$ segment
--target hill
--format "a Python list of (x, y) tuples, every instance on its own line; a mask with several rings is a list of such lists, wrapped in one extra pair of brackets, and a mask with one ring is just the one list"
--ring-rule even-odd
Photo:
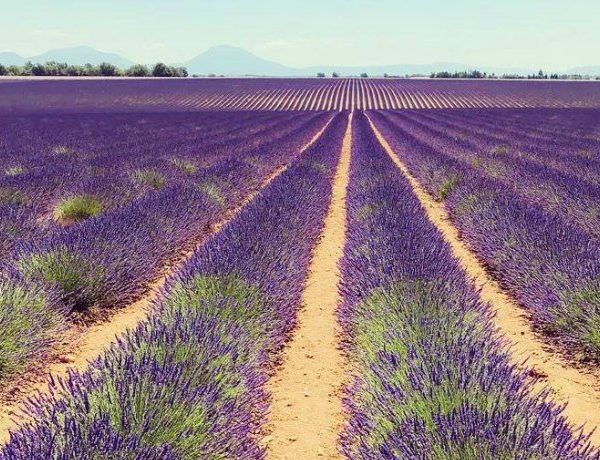
[[(186, 67), (190, 74), (206, 75), (213, 74), (231, 76), (247, 76), (299, 77), (314, 76), (318, 73), (329, 75), (335, 72), (342, 76), (359, 75), (364, 72), (371, 76), (396, 75), (400, 76), (411, 75), (427, 75), (440, 71), (459, 72), (477, 70), (498, 75), (511, 74), (527, 75), (537, 73), (539, 69), (520, 67), (479, 66), (453, 62), (438, 62), (422, 64), (373, 65), (355, 66), (316, 65), (303, 68), (290, 67), (271, 60), (264, 59), (242, 48), (228, 45), (221, 45), (213, 47), (191, 59), (180, 64)], [(44, 63), (48, 61), (56, 61), (76, 65), (82, 65), (88, 63), (96, 65), (102, 62), (108, 62), (123, 69), (133, 65), (134, 61), (115, 53), (102, 52), (88, 45), (50, 50), (44, 53), (29, 57), (23, 57), (13, 52), (0, 52), (0, 64), (9, 65), (22, 65), (29, 61), (36, 63)], [(544, 69), (548, 73), (594, 75), (600, 75), (600, 66), (581, 66), (566, 70)]]
[(241, 48), (225, 45), (221, 45), (210, 48), (205, 52), (183, 63), (190, 74), (206, 74), (243, 75), (293, 76), (302, 74), (300, 70), (285, 66), (275, 62), (263, 59)]
[(0, 64), (7, 65), (24, 65), (27, 59), (13, 52), (0, 52)]
[(49, 61), (66, 62), (73, 65), (83, 65), (88, 63), (96, 65), (106, 61), (121, 68), (126, 68), (134, 64), (134, 62), (115, 53), (108, 53), (100, 51), (88, 46), (73, 47), (51, 50), (41, 54), (27, 58), (27, 59), (34, 63), (44, 63)]

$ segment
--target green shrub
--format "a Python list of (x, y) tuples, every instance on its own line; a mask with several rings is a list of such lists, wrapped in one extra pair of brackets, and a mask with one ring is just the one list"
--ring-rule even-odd
[(209, 196), (207, 197), (216, 203), (221, 206), (226, 206), (226, 199), (218, 186), (212, 183), (205, 181), (197, 186), (197, 189)]
[[(232, 275), (216, 276), (197, 275), (185, 284), (175, 285), (164, 299), (165, 308), (172, 316), (177, 312), (183, 312), (195, 309), (203, 309), (206, 314), (206, 309), (219, 308), (213, 312), (206, 315), (217, 318), (223, 321), (230, 321), (243, 327), (258, 339), (262, 330), (260, 319), (264, 302), (260, 290), (242, 279)], [(218, 298), (226, 298), (230, 300), (226, 305), (214, 301)]]
[(59, 155), (67, 155), (73, 152), (74, 151), (70, 148), (65, 146), (57, 146), (52, 149), (52, 153)]
[(103, 177), (107, 175), (107, 171), (105, 167), (95, 165), (91, 165), (86, 168), (88, 174), (92, 176), (101, 177)]
[(596, 359), (600, 359), (600, 278), (581, 282), (580, 286), (574, 289), (565, 290), (560, 293), (558, 304), (550, 308), (551, 322), (545, 326), (552, 333), (574, 336), (578, 338), (585, 351)]
[(190, 174), (194, 174), (198, 170), (197, 166), (193, 163), (187, 160), (176, 158), (174, 159), (173, 160), (173, 164), (179, 169), (186, 173)]
[(11, 187), (0, 187), (0, 204), (8, 203), (9, 204), (14, 204), (23, 205), (27, 204), (28, 200), (25, 194), (19, 190), (15, 188)]
[(492, 153), (495, 154), (507, 154), (509, 151), (509, 146), (505, 145), (497, 145), (492, 149)]
[(365, 220), (369, 218), (375, 212), (382, 208), (383, 204), (381, 203), (368, 203), (363, 205), (357, 210), (356, 217), (361, 220)]
[(48, 251), (44, 253), (36, 253), (30, 254), (19, 260), (18, 265), (20, 271), (26, 279), (32, 282), (40, 282), (57, 288), (64, 302), (70, 307), (81, 311), (97, 304), (102, 300), (105, 300), (105, 269), (96, 261), (90, 261), (82, 255), (74, 253), (65, 248)]
[(16, 166), (8, 167), (5, 171), (5, 175), (10, 176), (16, 176), (25, 172), (25, 168), (23, 166), (17, 165)]
[(76, 195), (65, 199), (55, 206), (54, 215), (55, 220), (65, 222), (65, 223), (81, 221), (100, 213), (102, 209), (102, 204), (97, 198), (87, 195)]
[(153, 169), (145, 168), (147, 169), (138, 169), (133, 172), (133, 178), (136, 183), (148, 186), (154, 189), (160, 189), (166, 185), (166, 179), (164, 175), (160, 173)]
[(63, 324), (64, 318), (63, 314), (49, 306), (45, 295), (39, 290), (35, 288), (27, 289), (13, 281), (0, 281), (0, 381), (10, 374), (21, 369), (23, 365), (53, 333)]
[(438, 188), (436, 194), (438, 198), (442, 200), (446, 199), (459, 184), (459, 177), (454, 175), (444, 178), (442, 182)]
[(311, 161), (307, 163), (307, 166), (323, 174), (327, 174), (329, 172), (329, 168), (324, 164), (320, 162), (315, 161)]

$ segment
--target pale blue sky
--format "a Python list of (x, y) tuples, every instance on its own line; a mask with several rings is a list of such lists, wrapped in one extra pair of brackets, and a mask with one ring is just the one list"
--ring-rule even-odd
[(243, 47), (264, 57), (292, 66), (306, 66), (314, 64), (353, 65), (411, 63), (427, 63), (435, 61), (451, 61), (478, 65), (523, 66), (551, 69), (600, 64), (600, 0), (506, 0), (494, 1), (460, 0), (130, 0), (0, 0), (0, 51), (9, 50), (26, 56), (37, 54), (52, 48), (80, 45), (89, 45), (104, 51), (116, 52), (136, 61), (149, 62), (160, 60), (171, 62), (184, 61), (214, 45), (229, 44)]

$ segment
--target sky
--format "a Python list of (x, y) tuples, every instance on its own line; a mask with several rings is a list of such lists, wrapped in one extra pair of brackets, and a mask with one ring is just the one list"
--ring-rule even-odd
[(473, 65), (543, 68), (549, 70), (565, 69), (579, 65), (600, 65), (600, 1), (595, 0), (325, 0), (161, 0), (0, 0), (0, 51), (12, 51), (27, 57), (55, 48), (86, 45), (108, 52), (115, 52), (135, 61), (146, 63), (161, 61), (172, 63), (184, 62), (212, 46), (226, 44), (242, 47), (262, 57), (295, 67), (323, 64), (340, 65), (415, 64), (438, 62), (456, 62)]

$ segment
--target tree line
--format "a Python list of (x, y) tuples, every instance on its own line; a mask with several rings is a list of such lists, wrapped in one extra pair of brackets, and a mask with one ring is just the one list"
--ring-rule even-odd
[(184, 67), (169, 66), (163, 63), (157, 63), (150, 67), (145, 65), (137, 64), (133, 65), (126, 69), (121, 69), (115, 65), (105, 62), (95, 65), (91, 64), (77, 65), (52, 61), (43, 64), (28, 62), (22, 66), (14, 65), (5, 66), (0, 63), (0, 76), (91, 76), (114, 77), (120, 76), (135, 77), (188, 77), (188, 70)]
[[(593, 79), (600, 80), (600, 76), (595, 77), (576, 74), (560, 74), (556, 73), (548, 74), (541, 70), (537, 73), (528, 75), (510, 74), (497, 75), (493, 73), (482, 72), (477, 70), (463, 71), (451, 72), (447, 71), (433, 72), (429, 75), (430, 78), (447, 79), (527, 79), (576, 80), (591, 80)], [(384, 73), (383, 78), (402, 78), (425, 77), (428, 75), (422, 74), (418, 74), (401, 76), (397, 75), (391, 75)], [(315, 75), (319, 78), (325, 78), (327, 74), (319, 72)], [(341, 75), (335, 72), (331, 74), (331, 78), (337, 78)], [(361, 73), (359, 77), (366, 78), (370, 76), (366, 73)]]
[[(494, 73), (490, 73), (490, 74), (476, 70), (470, 71), (449, 72), (447, 71), (437, 72), (430, 73), (430, 78), (443, 78), (450, 79), (454, 78), (471, 79), (495, 79), (499, 78), (506, 79), (533, 79), (538, 80), (551, 79), (556, 80), (560, 79), (565, 80), (577, 80), (592, 79), (592, 77), (575, 74), (571, 75), (554, 73), (548, 74), (541, 70), (535, 74), (524, 75), (514, 74), (505, 74), (498, 76)], [(596, 79), (600, 79), (600, 77), (596, 77)]]

